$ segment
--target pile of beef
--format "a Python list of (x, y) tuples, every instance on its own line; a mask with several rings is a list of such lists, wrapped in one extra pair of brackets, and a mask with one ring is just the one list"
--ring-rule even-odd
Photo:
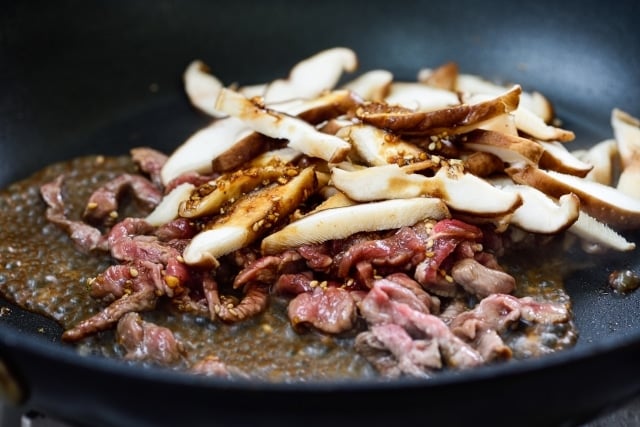
[[(352, 335), (356, 349), (385, 377), (410, 376), (426, 377), (444, 368), (467, 368), (495, 361), (549, 352), (540, 336), (567, 331), (559, 326), (572, 322), (568, 305), (512, 296), (516, 281), (499, 266), (496, 257), (503, 249), (495, 233), (456, 219), (422, 222), (410, 227), (374, 233), (361, 233), (342, 239), (291, 249), (277, 255), (262, 256), (256, 247), (245, 248), (221, 259), (221, 266), (214, 270), (188, 266), (181, 259), (182, 250), (197, 231), (197, 225), (181, 217), (161, 227), (153, 227), (143, 219), (130, 217), (118, 221), (118, 202), (124, 192), (130, 192), (138, 202), (150, 210), (159, 202), (165, 190), (159, 183), (158, 174), (166, 157), (150, 149), (135, 149), (132, 157), (146, 175), (123, 175), (97, 189), (89, 201), (82, 220), (71, 220), (65, 211), (62, 176), (40, 189), (48, 208), (46, 218), (65, 229), (79, 249), (85, 252), (109, 251), (115, 263), (90, 281), (91, 295), (108, 303), (104, 310), (67, 330), (62, 338), (69, 341), (77, 341), (97, 332), (115, 327), (117, 339), (129, 358), (167, 365), (175, 364), (184, 358), (185, 348), (168, 329), (143, 320), (139, 313), (156, 308), (159, 299), (169, 299), (173, 308), (227, 323), (239, 322), (265, 311), (271, 295), (289, 298), (288, 315), (293, 326), (303, 334), (308, 327), (329, 334)], [(211, 355), (189, 367), (193, 372), (219, 376), (245, 375)], [(515, 330), (521, 330), (528, 339), (504, 341)], [(200, 183), (213, 178), (194, 175), (180, 178)], [(235, 288), (243, 291), (240, 297), (233, 296)]]

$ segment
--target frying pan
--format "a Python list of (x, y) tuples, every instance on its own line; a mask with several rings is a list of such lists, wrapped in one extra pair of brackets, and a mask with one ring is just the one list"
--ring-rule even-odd
[[(181, 74), (189, 60), (203, 58), (223, 82), (259, 83), (283, 76), (295, 62), (329, 46), (349, 46), (359, 54), (361, 70), (386, 67), (399, 79), (412, 80), (420, 68), (455, 60), (461, 70), (499, 80), (514, 81), (550, 96), (565, 127), (574, 130), (584, 145), (610, 137), (609, 116), (613, 106), (640, 115), (640, 31), (635, 27), (640, 8), (636, 1), (514, 1), (370, 2), (318, 1), (147, 2), (132, 0), (125, 2), (83, 2), (77, 1), (4, 3), (0, 21), (0, 183), (4, 185), (23, 178), (50, 163), (89, 153), (124, 154), (133, 146), (149, 145), (168, 152), (209, 119), (193, 111), (183, 94)], [(640, 268), (636, 254), (604, 257), (598, 265), (569, 275), (566, 285), (572, 299), (580, 338), (575, 348), (543, 358), (480, 368), (472, 371), (444, 373), (428, 381), (344, 381), (280, 384), (202, 378), (160, 369), (144, 369), (96, 356), (82, 356), (59, 341), (60, 328), (43, 318), (14, 308), (0, 320), (0, 377), (4, 385), (17, 386), (5, 398), (22, 410), (34, 409), (78, 425), (104, 426), (141, 425), (234, 425), (266, 423), (318, 425), (356, 423), (378, 425), (404, 422), (507, 425), (577, 425), (639, 393), (640, 382), (640, 294), (617, 295), (607, 290), (606, 275), (615, 268)]]

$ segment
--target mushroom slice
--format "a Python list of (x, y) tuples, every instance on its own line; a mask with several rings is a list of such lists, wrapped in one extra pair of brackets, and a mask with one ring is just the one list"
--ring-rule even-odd
[(303, 170), (285, 184), (274, 184), (248, 194), (233, 205), (225, 214), (215, 218), (205, 226), (204, 230), (193, 238), (183, 252), (183, 258), (188, 265), (217, 266), (219, 257), (244, 247), (253, 242), (277, 224), (279, 220), (289, 216), (316, 188), (315, 173), (312, 166)]
[(247, 98), (260, 97), (264, 96), (269, 84), (262, 83), (263, 84), (258, 84), (243, 86), (238, 89), (238, 92)]
[(333, 89), (341, 77), (343, 71), (354, 72), (358, 64), (356, 53), (349, 48), (337, 47), (322, 51), (298, 63), (291, 69), (288, 79), (281, 79), (273, 81), (268, 87), (264, 96), (266, 104), (299, 98), (313, 98), (325, 91)]
[(280, 165), (274, 166), (269, 166), (245, 169), (220, 176), (214, 181), (202, 185), (194, 190), (188, 199), (181, 204), (179, 210), (180, 217), (195, 218), (218, 213), (227, 202), (238, 199), (244, 194), (258, 187), (267, 185), (275, 181), (286, 180), (300, 173), (296, 167)]
[(640, 159), (640, 120), (619, 109), (613, 109), (611, 116), (611, 123), (613, 130), (614, 136), (618, 143), (618, 148), (620, 155), (623, 169), (635, 159)]
[(512, 212), (520, 205), (521, 201), (519, 195), (500, 190), (486, 181), (471, 174), (465, 173), (458, 166), (443, 165), (433, 177), (427, 177), (419, 174), (409, 173), (396, 165), (386, 165), (366, 168), (349, 172), (338, 168), (332, 168), (332, 182), (335, 187), (342, 191), (350, 198), (357, 201), (369, 201), (387, 199), (400, 199), (424, 196), (441, 198), (449, 208), (462, 212), (488, 217), (493, 217)]
[(264, 167), (276, 164), (285, 164), (292, 163), (302, 155), (301, 151), (288, 147), (268, 151), (252, 159), (248, 164), (249, 167)]
[(506, 113), (497, 116), (482, 123), (478, 128), (480, 129), (493, 131), (508, 135), (515, 136), (519, 136), (518, 130), (513, 116), (514, 115)]
[(365, 100), (370, 101), (382, 101), (387, 94), (392, 81), (393, 81), (393, 74), (386, 70), (373, 70), (367, 72), (348, 82), (343, 85), (341, 88), (354, 92)]
[[(329, 92), (311, 100), (294, 100), (272, 105), (274, 109), (285, 114), (294, 115), (311, 124), (316, 124), (341, 115), (355, 108), (362, 101), (349, 91), (342, 90)], [(278, 141), (267, 137), (257, 132), (253, 132), (245, 137), (238, 140), (229, 148), (215, 157), (212, 161), (211, 168), (213, 172), (225, 172), (238, 168)]]
[(312, 214), (323, 210), (341, 207), (345, 207), (354, 205), (357, 203), (349, 198), (343, 193), (333, 187), (325, 186), (324, 188), (326, 193), (330, 191), (333, 193), (324, 201), (319, 205), (312, 210), (309, 214)]
[(480, 177), (487, 177), (499, 172), (503, 172), (505, 167), (503, 160), (491, 153), (481, 151), (477, 151), (470, 154), (464, 158), (464, 166), (465, 170), (474, 175)]
[(229, 117), (215, 121), (210, 125), (198, 131), (191, 136), (171, 154), (162, 168), (161, 173), (162, 181), (165, 185), (173, 179), (186, 172), (194, 171), (200, 173), (210, 173), (212, 169), (211, 160), (230, 148), (239, 140), (251, 134), (252, 130), (241, 121), (235, 118)]
[(632, 242), (627, 241), (624, 237), (617, 233), (607, 225), (581, 211), (577, 220), (568, 230), (571, 233), (588, 242), (593, 243), (608, 248), (620, 251), (630, 251), (634, 249), (636, 245)]
[[(471, 95), (483, 94), (495, 96), (503, 92), (508, 87), (494, 83), (475, 75), (467, 74), (459, 74), (457, 78), (454, 90)], [(546, 97), (540, 93), (535, 92), (523, 92), (521, 95), (520, 106), (532, 112), (541, 118), (545, 123), (549, 123), (553, 119), (554, 113), (552, 105)]]
[(188, 66), (183, 74), (183, 79), (186, 92), (190, 101), (195, 107), (212, 116), (218, 118), (226, 116), (215, 108), (215, 103), (219, 93), (223, 85), (216, 77), (209, 73), (209, 67), (203, 62), (199, 60), (194, 60)]
[(574, 132), (556, 127), (546, 124), (544, 120), (533, 112), (526, 108), (519, 108), (514, 112), (516, 125), (518, 129), (534, 138), (544, 141), (560, 141), (565, 142), (572, 141), (575, 137)]
[(640, 157), (634, 162), (628, 164), (624, 170), (620, 174), (616, 188), (623, 193), (640, 201)]
[(305, 154), (332, 162), (338, 162), (344, 159), (351, 148), (349, 144), (336, 136), (322, 133), (309, 124), (297, 118), (265, 108), (255, 103), (236, 92), (226, 89), (222, 89), (216, 105), (220, 110), (240, 120), (255, 131), (270, 137), (288, 140), (288, 146), (299, 150)]
[(225, 151), (218, 154), (210, 161), (211, 171), (222, 173), (234, 170), (240, 167), (265, 151), (271, 146), (278, 144), (278, 140), (273, 139), (256, 132), (250, 131), (247, 135), (235, 140)]
[(544, 193), (530, 186), (515, 184), (508, 178), (503, 179), (493, 179), (489, 182), (506, 191), (516, 193), (522, 198), (522, 205), (515, 210), (511, 216), (509, 222), (528, 232), (544, 234), (554, 234), (562, 232), (573, 224), (579, 216), (580, 204), (579, 198), (573, 194), (566, 194), (560, 197), (557, 201), (551, 198)]
[(513, 163), (524, 162), (530, 164), (537, 164), (543, 154), (544, 150), (540, 144), (529, 139), (487, 130), (476, 129), (462, 137), (463, 146), (468, 149), (490, 153), (495, 155), (507, 163)]
[(481, 123), (502, 114), (511, 112), (517, 108), (521, 87), (517, 85), (506, 93), (490, 100), (474, 104), (464, 104), (429, 112), (416, 112), (403, 108), (380, 103), (372, 103), (363, 105), (356, 110), (356, 116), (365, 123), (401, 134), (414, 135), (437, 134), (443, 132), (450, 134), (467, 132), (476, 127)]
[(275, 111), (297, 117), (311, 124), (317, 124), (335, 118), (355, 109), (360, 104), (363, 102), (358, 95), (353, 92), (346, 90), (338, 90), (324, 93), (317, 97), (312, 99), (299, 99), (277, 104), (269, 104), (268, 107)]
[(544, 150), (541, 158), (539, 162), (539, 166), (544, 169), (548, 169), (581, 177), (585, 177), (593, 168), (591, 164), (584, 162), (567, 150), (563, 144), (556, 142), (547, 142), (541, 141), (540, 143)]
[(157, 227), (167, 223), (178, 217), (179, 207), (181, 203), (188, 199), (195, 187), (192, 183), (182, 183), (171, 190), (145, 219), (147, 223)]
[(530, 185), (557, 199), (564, 194), (573, 193), (579, 197), (582, 210), (616, 229), (632, 229), (640, 226), (640, 200), (631, 197), (614, 188), (581, 178), (553, 171), (546, 171), (527, 165), (508, 168), (504, 171), (516, 182)]
[(281, 252), (286, 249), (337, 239), (342, 239), (359, 232), (394, 229), (406, 226), (411, 226), (423, 220), (430, 219), (437, 220), (450, 217), (447, 207), (439, 198), (414, 198), (382, 201), (328, 209), (311, 214), (289, 224), (279, 231), (264, 238), (261, 245), (262, 252), (266, 254), (272, 254)]
[(612, 139), (608, 139), (598, 143), (587, 150), (578, 150), (571, 152), (574, 156), (584, 162), (593, 166), (592, 170), (584, 178), (609, 186), (613, 185), (614, 179), (614, 172), (618, 157), (618, 145), (616, 140)]
[(386, 102), (391, 105), (399, 105), (415, 111), (432, 111), (449, 107), (459, 105), (460, 101), (456, 93), (446, 90), (432, 87), (421, 83), (409, 82), (395, 82), (391, 84), (389, 92), (385, 99)]
[(420, 70), (417, 76), (417, 80), (420, 82), (434, 87), (451, 91), (455, 91), (459, 72), (458, 65), (454, 62), (448, 62), (434, 69), (425, 68)]
[(426, 158), (426, 153), (416, 146), (407, 142), (400, 140), (400, 138), (381, 129), (372, 126), (360, 124), (344, 127), (338, 131), (337, 136), (351, 143), (357, 154), (366, 164), (374, 166), (382, 165), (392, 163), (397, 163), (405, 159), (417, 160)]

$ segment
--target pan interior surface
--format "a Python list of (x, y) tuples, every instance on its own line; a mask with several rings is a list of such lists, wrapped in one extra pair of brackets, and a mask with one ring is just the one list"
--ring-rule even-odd
[[(252, 84), (284, 76), (297, 60), (330, 46), (349, 46), (359, 55), (361, 71), (377, 68), (390, 69), (400, 79), (413, 80), (418, 70), (452, 60), (464, 71), (500, 81), (513, 81), (550, 97), (565, 128), (576, 131), (576, 149), (611, 137), (610, 112), (614, 106), (639, 115), (640, 33), (633, 30), (640, 9), (635, 2), (620, 2), (614, 6), (595, 1), (525, 4), (503, 1), (479, 3), (374, 2), (364, 9), (350, 3), (330, 1), (299, 4), (292, 2), (194, 2), (187, 5), (169, 0), (155, 7), (137, 0), (117, 11), (107, 6), (61, 2), (55, 4), (9, 4), (0, 19), (0, 85), (6, 93), (0, 106), (0, 182), (3, 186), (26, 177), (48, 164), (87, 154), (122, 155), (135, 146), (151, 146), (169, 153), (192, 133), (208, 123), (210, 119), (192, 109), (183, 93), (181, 74), (190, 60), (201, 57), (224, 83)], [(8, 304), (10, 314), (0, 324), (0, 340), (6, 354), (31, 389), (30, 401), (37, 406), (79, 421), (90, 411), (105, 412), (115, 408), (93, 402), (78, 414), (55, 395), (56, 386), (41, 380), (48, 375), (35, 365), (51, 361), (72, 374), (74, 364), (96, 377), (80, 381), (70, 395), (82, 400), (81, 390), (91, 388), (91, 382), (116, 373), (118, 386), (133, 378), (143, 384), (131, 386), (141, 393), (155, 384), (162, 393), (177, 385), (184, 388), (184, 399), (205, 406), (207, 400), (197, 394), (215, 393), (220, 412), (225, 405), (241, 411), (230, 399), (256, 398), (255, 392), (272, 391), (283, 398), (302, 391), (319, 398), (342, 390), (362, 392), (358, 402), (378, 392), (409, 393), (419, 391), (444, 389), (450, 394), (484, 390), (488, 399), (499, 399), (500, 389), (513, 391), (523, 387), (518, 381), (540, 391), (542, 381), (556, 381), (585, 402), (571, 409), (550, 403), (547, 415), (557, 422), (600, 408), (637, 392), (638, 369), (630, 359), (640, 354), (640, 293), (621, 294), (611, 292), (606, 278), (614, 269), (640, 269), (637, 253), (605, 257), (571, 273), (566, 282), (580, 336), (575, 348), (541, 359), (483, 368), (476, 372), (449, 373), (422, 385), (410, 381), (384, 384), (378, 382), (289, 384), (226, 383), (157, 369), (141, 370), (116, 361), (82, 357), (58, 342), (61, 331), (56, 325)], [(125, 408), (117, 421), (136, 420), (133, 407), (108, 386), (103, 400)], [(116, 416), (104, 415), (101, 425), (117, 425)], [(264, 414), (266, 404), (276, 403), (266, 398), (255, 413)], [(204, 411), (179, 402), (205, 420)], [(601, 17), (614, 14), (615, 23)], [(341, 411), (342, 404), (326, 401)], [(592, 384), (579, 375), (591, 375)], [(640, 242), (637, 233), (629, 238)]]

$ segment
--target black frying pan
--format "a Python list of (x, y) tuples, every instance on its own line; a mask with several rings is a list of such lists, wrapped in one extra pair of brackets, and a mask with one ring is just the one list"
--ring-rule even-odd
[[(518, 83), (549, 95), (565, 123), (586, 145), (610, 136), (609, 113), (614, 106), (640, 115), (640, 33), (636, 25), (640, 10), (638, 2), (556, 1), (428, 2), (252, 2), (237, 0), (230, 2), (151, 2), (91, 3), (75, 1), (4, 4), (0, 16), (0, 182), (3, 186), (26, 176), (49, 163), (88, 153), (123, 154), (134, 145), (150, 145), (168, 152), (209, 119), (194, 113), (184, 98), (180, 76), (189, 60), (203, 58), (224, 82), (257, 83), (283, 76), (296, 61), (327, 47), (341, 45), (353, 48), (361, 58), (361, 69), (388, 68), (400, 79), (413, 79), (419, 68), (455, 60), (463, 71)], [(195, 377), (157, 369), (137, 369), (113, 360), (81, 356), (58, 341), (60, 329), (44, 319), (12, 308), (11, 315), (0, 318), (0, 360), (6, 369), (0, 379), (17, 383), (20, 409), (36, 409), (80, 425), (227, 425), (268, 423), (317, 425), (357, 423), (377, 425), (406, 422), (461, 424), (575, 425), (639, 393), (640, 384), (640, 292), (624, 296), (607, 293), (606, 276), (613, 268), (640, 268), (637, 254), (605, 258), (600, 266), (573, 274), (567, 281), (581, 335), (576, 348), (544, 358), (478, 369), (470, 372), (444, 374), (428, 382), (281, 384), (225, 381)]]

